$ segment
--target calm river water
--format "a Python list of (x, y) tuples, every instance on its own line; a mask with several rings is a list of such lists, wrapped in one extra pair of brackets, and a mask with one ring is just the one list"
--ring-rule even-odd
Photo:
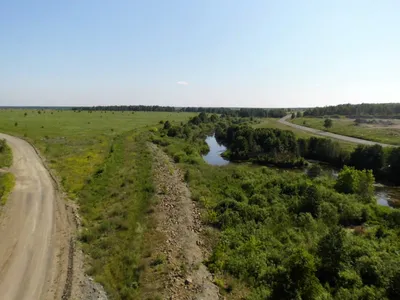
[[(229, 164), (230, 162), (222, 157), (221, 155), (227, 148), (217, 142), (214, 136), (208, 136), (205, 140), (211, 150), (205, 155), (203, 157), (206, 162), (211, 165), (221, 166)], [(391, 206), (391, 203), (396, 202), (400, 202), (400, 187), (394, 187), (386, 186), (378, 183), (375, 187), (375, 191), (378, 204), (385, 206)], [(324, 166), (324, 170), (331, 170), (333, 176), (337, 176), (337, 170)]]

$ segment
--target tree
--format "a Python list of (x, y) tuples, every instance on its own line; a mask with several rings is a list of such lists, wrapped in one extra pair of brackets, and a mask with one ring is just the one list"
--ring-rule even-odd
[(307, 175), (311, 178), (315, 178), (321, 175), (322, 171), (322, 169), (320, 165), (318, 164), (313, 164), (307, 171)]
[(363, 145), (359, 145), (351, 154), (349, 164), (360, 170), (365, 169), (371, 169), (376, 174), (382, 169), (385, 163), (384, 158), (384, 151), (382, 146), (378, 145), (369, 146)]
[(164, 129), (168, 130), (169, 129), (171, 128), (171, 123), (168, 121), (167, 120), (164, 124)]
[(275, 284), (274, 285), (271, 299), (318, 299), (324, 291), (321, 285), (315, 275), (316, 268), (315, 266), (314, 257), (305, 250), (300, 248), (292, 250), (288, 257), (283, 263), (284, 267), (279, 275)]
[(347, 259), (347, 249), (345, 249), (344, 243), (346, 232), (340, 227), (336, 226), (331, 229), (328, 234), (321, 239), (318, 245), (318, 254), (320, 258), (320, 264), (318, 272), (318, 276), (322, 282), (328, 282), (334, 286), (339, 277), (339, 273), (343, 268), (343, 263), (345, 263)]
[(198, 117), (200, 118), (201, 122), (202, 122), (204, 123), (208, 121), (208, 118), (206, 113), (205, 112), (201, 112)]
[(298, 111), (296, 115), (297, 118), (301, 118), (302, 116), (302, 112)]
[(212, 114), (210, 118), (210, 121), (214, 123), (217, 121), (218, 121), (218, 116), (216, 114)]
[(391, 180), (396, 183), (400, 183), (400, 147), (397, 147), (392, 149), (391, 148), (387, 163), (388, 165), (388, 172)]
[(389, 286), (387, 290), (387, 295), (389, 299), (400, 299), (400, 271), (398, 271), (390, 280)]
[(365, 199), (369, 201), (373, 198), (374, 192), (374, 177), (371, 170), (364, 170), (360, 171), (352, 167), (345, 166), (339, 173), (335, 186), (335, 188), (338, 192), (348, 194), (358, 194), (368, 199)]
[(167, 134), (168, 136), (173, 137), (180, 135), (182, 132), (182, 127), (177, 126), (173, 126), (169, 128)]
[(332, 127), (333, 123), (331, 119), (328, 118), (324, 120), (324, 127), (327, 129)]
[(293, 112), (291, 116), (291, 120), (292, 119), (296, 118), (296, 114)]

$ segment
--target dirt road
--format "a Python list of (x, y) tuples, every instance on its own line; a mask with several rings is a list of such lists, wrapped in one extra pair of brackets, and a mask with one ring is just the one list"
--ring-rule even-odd
[(319, 130), (295, 124), (292, 123), (287, 121), (291, 116), (292, 115), (287, 115), (279, 120), (279, 122), (285, 125), (298, 129), (309, 132), (313, 134), (319, 135), (348, 142), (359, 144), (369, 145), (373, 145), (377, 144), (382, 146), (385, 147), (394, 146), (388, 144), (380, 143), (362, 139), (346, 136), (341, 135), (329, 132)]
[(26, 141), (0, 133), (0, 138), (6, 139), (13, 152), (13, 165), (9, 170), (15, 175), (16, 184), (5, 206), (0, 213), (0, 299), (11, 300), (27, 299), (31, 300), (54, 299), (61, 299), (67, 278), (68, 258), (68, 241), (69, 237), (67, 229), (68, 225), (65, 216), (63, 217), (61, 211), (65, 206), (61, 201), (52, 179), (35, 150)]

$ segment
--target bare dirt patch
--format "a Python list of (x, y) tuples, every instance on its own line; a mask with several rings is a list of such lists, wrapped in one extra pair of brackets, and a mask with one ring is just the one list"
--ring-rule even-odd
[(151, 283), (147, 282), (145, 285), (159, 286), (163, 299), (220, 299), (219, 289), (213, 282), (213, 277), (203, 263), (204, 257), (201, 237), (202, 225), (200, 219), (200, 211), (191, 197), (189, 189), (183, 179), (182, 171), (176, 167), (169, 157), (152, 143), (150, 146), (154, 155), (154, 177), (158, 202), (155, 206), (153, 214), (156, 220), (156, 231), (163, 241), (152, 253), (150, 259), (152, 267), (155, 271), (157, 280)]

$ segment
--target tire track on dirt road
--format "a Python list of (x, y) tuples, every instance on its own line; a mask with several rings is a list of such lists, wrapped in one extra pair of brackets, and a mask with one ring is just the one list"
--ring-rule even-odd
[(72, 278), (67, 278), (67, 274), (72, 275), (66, 270), (70, 269), (68, 256), (70, 247), (71, 227), (68, 209), (60, 196), (55, 183), (33, 147), (24, 140), (0, 133), (0, 138), (5, 139), (13, 151), (13, 164), (10, 170), (15, 176), (15, 186), (6, 204), (1, 212), (0, 221), (0, 299), (14, 300), (59, 299), (65, 294), (64, 287)]

